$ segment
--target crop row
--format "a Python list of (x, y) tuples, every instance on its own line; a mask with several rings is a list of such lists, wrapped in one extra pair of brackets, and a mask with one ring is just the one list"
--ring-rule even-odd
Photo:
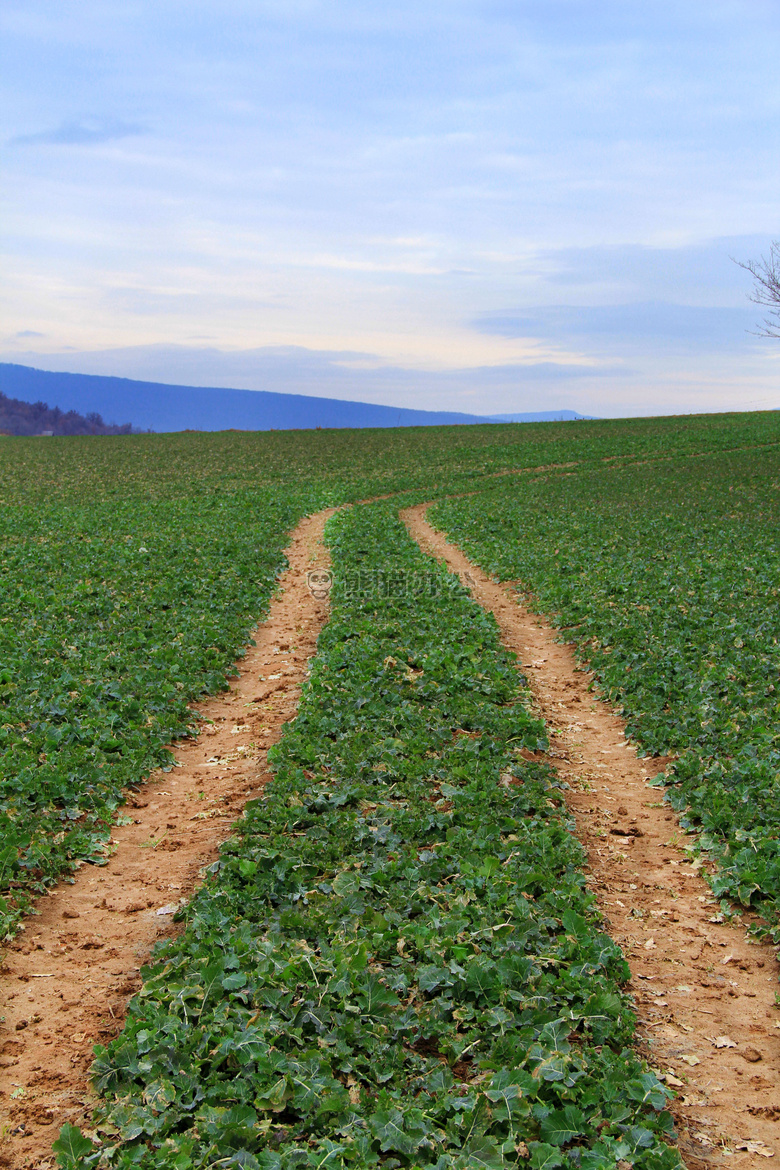
[[(157, 1170), (228, 1166), (282, 1170), (293, 1167), (559, 1167), (612, 1168), (620, 1159), (658, 1170), (679, 1166), (678, 1154), (663, 1141), (670, 1128), (664, 1089), (630, 1049), (635, 1018), (619, 987), (629, 973), (618, 947), (600, 931), (555, 772), (524, 757), (547, 744), (543, 725), (530, 714), (515, 663), (500, 646), (496, 624), (443, 568), (425, 558), (387, 507), (374, 505), (339, 513), (328, 524), (335, 576), (332, 616), (323, 632), (298, 712), (272, 755), (275, 775), (259, 800), (252, 802), (186, 912), (183, 934), (157, 950), (119, 1038), (97, 1052), (93, 1073), (104, 1098), (93, 1140), (66, 1126), (56, 1146), (63, 1167)], [(361, 571), (367, 583), (391, 573), (438, 580), (439, 588), (401, 593), (343, 587)]]
[(300, 514), (301, 502), (267, 496), (250, 509), (243, 500), (183, 500), (144, 505), (141, 501), (54, 509), (47, 513), (8, 509), (3, 513), (0, 567), (4, 582), (0, 643), (0, 939), (12, 932), (33, 897), (80, 861), (104, 862), (110, 827), (126, 786), (140, 783), (151, 770), (171, 761), (167, 744), (191, 730), (195, 717), (187, 704), (204, 692), (222, 689), (257, 617), (265, 608), (284, 561), (285, 534)]
[(679, 756), (669, 771), (669, 799), (683, 814), (682, 825), (699, 831), (698, 842), (718, 863), (711, 880), (715, 893), (758, 907), (780, 940), (780, 584), (780, 471), (775, 451), (741, 456), (723, 455), (661, 465), (543, 477), (502, 486), (467, 500), (442, 503), (431, 511), (430, 517), (488, 571), (531, 592), (538, 607), (551, 614), (593, 668), (599, 687), (626, 714), (628, 732), (646, 753)]

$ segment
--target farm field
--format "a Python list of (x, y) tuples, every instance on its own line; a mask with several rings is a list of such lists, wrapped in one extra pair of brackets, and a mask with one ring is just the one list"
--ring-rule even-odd
[(518, 580), (588, 660), (601, 689), (623, 713), (631, 736), (646, 754), (676, 757), (669, 769), (669, 799), (682, 816), (681, 825), (698, 831), (697, 844), (717, 865), (711, 881), (715, 893), (760, 910), (775, 941), (780, 941), (780, 505), (780, 466), (776, 451), (766, 448), (747, 459), (727, 453), (692, 460), (562, 476), (558, 473), (498, 487), (465, 500), (443, 502), (431, 511), (431, 519), (488, 571), (503, 580)]
[[(218, 868), (191, 905), (184, 934), (159, 955), (121, 1038), (96, 1060), (97, 1084), (116, 1100), (105, 1115), (112, 1166), (209, 1166), (247, 1151), (263, 1166), (410, 1164), (461, 1167), (515, 1162), (525, 1143), (536, 1164), (558, 1165), (557, 1150), (577, 1138), (588, 1143), (594, 1166), (633, 1156), (637, 1165), (675, 1165), (677, 1159), (655, 1135), (671, 1122), (662, 1112), (666, 1091), (629, 1051), (633, 1016), (618, 987), (628, 972), (617, 948), (597, 929), (580, 869), (582, 861), (550, 769), (522, 757), (546, 744), (544, 727), (529, 715), (493, 624), (452, 577), (419, 552), (389, 508), (361, 506), (338, 515), (328, 526), (337, 589), (297, 719), (275, 751), (276, 778), (246, 813)], [(378, 574), (395, 577), (395, 589), (377, 590)]]
[(299, 502), (268, 494), (256, 496), (252, 513), (235, 501), (168, 500), (149, 508), (142, 500), (49, 510), (6, 509), (0, 521), (4, 591), (0, 629), (0, 696), (3, 723), (0, 740), (0, 930), (6, 936), (29, 906), (29, 897), (42, 891), (77, 859), (99, 862), (125, 787), (172, 759), (166, 745), (189, 732), (194, 719), (187, 705), (194, 697), (221, 687), (257, 616), (264, 611), (281, 566), (286, 533), (301, 511)]
[(282, 564), (286, 535), (303, 512), (372, 495), (405, 492), (410, 501), (471, 489), (478, 480), (553, 464), (576, 464), (580, 475), (615, 458), (668, 460), (702, 450), (763, 450), (776, 439), (776, 419), (769, 415), (615, 423), (368, 432), (140, 436), (115, 439), (23, 440), (4, 445), (0, 465), (0, 555), (6, 588), (0, 627), (0, 699), (5, 707), (0, 735), (0, 938), (12, 931), (34, 896), (77, 861), (98, 860), (126, 785), (134, 783), (167, 758), (165, 745), (188, 732), (193, 722), (186, 703), (220, 686), (254, 621), (262, 615)]
[(559, 462), (598, 467), (618, 445), (622, 458), (669, 457), (669, 450), (759, 448), (772, 438), (772, 415), (692, 420), (684, 426), (641, 422), (593, 425), (465, 428), (409, 431), (143, 436), (116, 439), (20, 440), (4, 445), (0, 462), (0, 557), (6, 589), (0, 619), (0, 698), (4, 707), (0, 739), (0, 938), (13, 931), (33, 897), (78, 861), (99, 860), (124, 789), (167, 760), (166, 746), (193, 726), (187, 702), (221, 686), (254, 621), (262, 615), (279, 572), (286, 535), (304, 512), (383, 493), (406, 493), (411, 501), (473, 488), (475, 480)]
[(712, 861), (714, 891), (760, 911), (771, 934), (778, 925), (777, 791), (780, 753), (776, 540), (780, 418), (770, 414), (409, 431), (142, 436), (118, 439), (18, 440), (0, 448), (4, 598), (1, 617), (0, 926), (8, 941), (28, 921), (35, 895), (85, 865), (103, 864), (126, 788), (172, 762), (170, 746), (197, 728), (196, 699), (223, 688), (284, 567), (288, 534), (303, 514), (381, 496), (392, 499), (341, 511), (327, 526), (335, 577), (331, 608), (297, 718), (270, 754), (276, 776), (236, 825), (221, 859), (185, 912), (183, 932), (154, 957), (121, 1034), (97, 1055), (94, 1074), (105, 1103), (88, 1138), (66, 1125), (56, 1146), (62, 1166), (471, 1166), (677, 1166), (664, 1085), (633, 1052), (634, 1015), (623, 990), (629, 969), (602, 927), (582, 872), (584, 859), (554, 771), (528, 757), (548, 742), (494, 626), (454, 579), (417, 549), (396, 520), (399, 507), (433, 500), (428, 517), (490, 574), (521, 585), (592, 664), (599, 688), (622, 710), (640, 751), (671, 757), (667, 795)]

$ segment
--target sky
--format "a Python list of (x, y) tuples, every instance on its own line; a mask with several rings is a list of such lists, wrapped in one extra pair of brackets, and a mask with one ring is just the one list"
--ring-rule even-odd
[(285, 391), (483, 414), (568, 408), (603, 417), (780, 407), (780, 341), (755, 336), (763, 312), (749, 301), (752, 279), (736, 262), (760, 259), (780, 233), (779, 75), (780, 7), (775, 0), (399, 0), (61, 0), (0, 0), (0, 220), (1, 224), (0, 359), (55, 370), (118, 375), (173, 383)]

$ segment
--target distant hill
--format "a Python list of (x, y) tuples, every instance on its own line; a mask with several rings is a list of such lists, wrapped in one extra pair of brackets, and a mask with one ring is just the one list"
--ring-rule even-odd
[[(494, 418), (457, 412), (427, 411), (318, 397), (261, 391), (181, 386), (137, 381), (124, 378), (44, 371), (11, 363), (0, 363), (0, 391), (5, 395), (19, 396), (28, 401), (41, 399), (57, 402), (61, 411), (82, 413), (87, 420), (96, 416), (132, 418), (133, 425), (90, 432), (58, 430), (54, 433), (126, 433), (138, 428), (164, 432), (188, 430), (210, 431), (232, 429), (249, 430), (448, 425), (471, 425), (502, 421), (542, 421), (577, 416), (572, 412), (547, 412)], [(28, 434), (56, 428), (42, 424), (37, 431), (19, 431)]]
[(496, 415), (491, 417), (491, 421), (500, 422), (540, 422), (585, 420), (594, 418), (594, 416), (585, 416), (571, 410), (561, 410), (557, 411), (551, 411)]
[(0, 391), (0, 434), (15, 436), (60, 435), (115, 435), (132, 433), (132, 424), (116, 425), (104, 423), (101, 413), (91, 412), (85, 417), (73, 409), (64, 412), (57, 406), (50, 408), (47, 402), (39, 400), (32, 403), (8, 396)]

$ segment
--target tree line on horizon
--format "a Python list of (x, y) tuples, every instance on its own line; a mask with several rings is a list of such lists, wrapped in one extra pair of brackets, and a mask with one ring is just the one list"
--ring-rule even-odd
[(130, 423), (119, 425), (106, 423), (98, 412), (90, 412), (84, 415), (74, 410), (66, 412), (57, 407), (50, 408), (46, 402), (40, 401), (32, 403), (9, 397), (0, 391), (0, 433), (10, 436), (123, 435), (138, 433)]

